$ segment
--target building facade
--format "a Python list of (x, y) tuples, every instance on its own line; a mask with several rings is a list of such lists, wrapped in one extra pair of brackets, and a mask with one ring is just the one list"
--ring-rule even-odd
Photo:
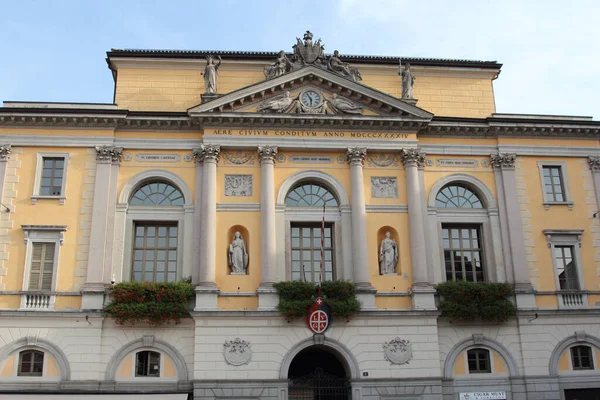
[[(322, 372), (347, 388), (330, 398), (375, 399), (598, 399), (600, 370), (600, 123), (589, 117), (496, 114), (492, 86), (502, 67), (497, 62), (327, 55), (308, 31), (289, 53), (111, 50), (106, 60), (115, 80), (113, 104), (5, 102), (0, 114), (0, 394), (86, 393), (114, 396), (138, 393), (166, 398), (237, 399), (325, 398), (299, 388), (292, 378)], [(113, 283), (128, 281), (178, 281), (189, 278), (197, 289), (192, 317), (179, 324), (122, 326), (102, 311)], [(350, 322), (336, 319), (324, 334), (313, 334), (303, 319), (287, 322), (276, 310), (275, 281), (318, 280), (322, 264), (324, 280), (353, 280), (363, 308)], [(511, 283), (518, 315), (503, 323), (461, 323), (439, 316), (435, 285), (450, 280)]]

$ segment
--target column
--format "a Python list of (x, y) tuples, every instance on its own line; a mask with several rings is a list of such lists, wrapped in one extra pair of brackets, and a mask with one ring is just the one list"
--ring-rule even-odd
[(261, 188), (260, 211), (261, 253), (260, 257), (261, 275), (261, 282), (257, 292), (259, 299), (258, 310), (264, 310), (275, 309), (279, 300), (273, 286), (276, 280), (276, 235), (274, 185), (274, 162), (278, 151), (277, 146), (267, 145), (258, 147), (258, 154), (261, 166)]
[(118, 167), (124, 149), (111, 146), (98, 146), (96, 150), (96, 175), (94, 189), (93, 208), (88, 259), (86, 283), (82, 289), (82, 309), (103, 309), (104, 292), (106, 281), (106, 270), (111, 270), (112, 256), (106, 249), (112, 247), (112, 243), (108, 244), (108, 238), (112, 236), (113, 226), (108, 225), (111, 220), (114, 224), (114, 209), (112, 213), (110, 209), (116, 207), (116, 203), (110, 202), (116, 200), (116, 194), (111, 193), (116, 190), (116, 181), (118, 177)]
[(192, 273), (192, 283), (197, 285), (200, 281), (200, 273), (201, 269), (199, 268), (201, 256), (200, 250), (202, 229), (201, 228), (202, 220), (201, 216), (202, 212), (202, 191), (204, 159), (202, 155), (202, 148), (194, 148), (192, 152), (195, 164), (195, 173), (194, 196), (195, 200), (194, 205), (194, 235), (192, 264), (194, 269)]
[[(12, 148), (10, 144), (6, 144), (4, 145), (0, 145), (0, 202), (3, 202), (4, 187), (6, 174), (7, 166), (9, 159), (9, 155), (12, 151)], [(1, 211), (7, 211), (3, 206)]]
[(217, 303), (218, 291), (215, 277), (216, 273), (216, 205), (217, 183), (217, 164), (220, 153), (220, 145), (201, 145), (199, 156), (196, 158), (203, 161), (202, 193), (201, 212), (200, 259), (199, 283), (196, 288), (196, 310), (217, 310)]
[(402, 161), (404, 165), (407, 191), (408, 206), (409, 228), (413, 282), (411, 290), (413, 307), (415, 309), (435, 309), (434, 295), (435, 291), (429, 283), (425, 234), (425, 219), (424, 215), (426, 206), (423, 202), (424, 185), (423, 180), (419, 178), (420, 172), (424, 167), (425, 157), (425, 153), (417, 149), (404, 149), (401, 154)]
[(370, 282), (370, 269), (368, 257), (367, 238), (367, 226), (364, 188), (363, 166), (367, 151), (366, 148), (357, 148), (347, 148), (347, 158), (350, 166), (352, 202), (351, 206), (352, 236), (353, 276), (356, 287), (359, 300), (362, 304), (362, 308), (375, 308), (375, 302), (374, 295), (376, 291), (372, 286)]
[(517, 304), (518, 308), (535, 308), (535, 298), (528, 274), (528, 266), (519, 204), (516, 187), (515, 168), (516, 153), (499, 153), (490, 156), (495, 173), (498, 196), (502, 198), (499, 202), (500, 208), (501, 223), (505, 224), (505, 229), (503, 246), (508, 248), (508, 256), (505, 260), (506, 264), (512, 266)]
[[(589, 156), (588, 158), (589, 166), (591, 170), (595, 188), (595, 192), (597, 201), (597, 207), (596, 212), (600, 212), (600, 156)], [(600, 217), (600, 214), (597, 214), (596, 217)]]

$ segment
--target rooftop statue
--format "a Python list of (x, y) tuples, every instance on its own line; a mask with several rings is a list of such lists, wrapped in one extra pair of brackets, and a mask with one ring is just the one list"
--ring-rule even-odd
[(402, 99), (413, 99), (412, 91), (414, 83), (416, 79), (410, 70), (410, 64), (407, 62), (405, 65), (404, 70), (401, 69), (401, 64), (400, 65), (400, 71), (399, 73), (402, 77)]
[(217, 71), (220, 66), (222, 61), (220, 56), (218, 56), (218, 64), (214, 63), (215, 58), (211, 55), (207, 55), (207, 63), (205, 67), (204, 73), (205, 87), (205, 94), (217, 94)]
[(275, 62), (270, 65), (264, 69), (264, 74), (265, 72), (266, 79), (271, 79), (282, 75), (292, 70), (293, 65), (286, 55), (284, 50), (281, 50), (278, 55), (278, 57)]
[(356, 68), (351, 68), (348, 63), (342, 61), (339, 56), (339, 51), (335, 50), (333, 55), (329, 57), (327, 64), (327, 69), (352, 80), (357, 81), (363, 80), (360, 74)]
[(297, 44), (293, 46), (294, 52), (293, 60), (295, 63), (308, 64), (313, 64), (317, 62), (323, 62), (325, 58), (324, 53), (324, 46), (321, 45), (321, 39), (318, 39), (316, 43), (312, 44), (313, 35), (310, 31), (306, 31), (303, 37), (303, 43), (300, 38), (296, 38), (297, 40)]

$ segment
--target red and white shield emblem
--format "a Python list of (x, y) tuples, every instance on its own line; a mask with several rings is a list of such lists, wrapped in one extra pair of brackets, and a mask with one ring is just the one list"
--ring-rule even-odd
[(309, 327), (313, 332), (318, 334), (323, 333), (326, 329), (328, 325), (328, 316), (324, 311), (320, 310), (314, 310), (309, 316)]

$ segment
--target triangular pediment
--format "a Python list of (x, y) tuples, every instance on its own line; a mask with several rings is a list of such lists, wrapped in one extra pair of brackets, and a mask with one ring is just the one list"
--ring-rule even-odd
[[(264, 115), (310, 116), (316, 118), (334, 117), (330, 114), (337, 114), (337, 118), (343, 117), (376, 119), (380, 117), (408, 120), (430, 121), (433, 114), (405, 101), (362, 84), (313, 66), (307, 66), (300, 69), (272, 79), (260, 82), (221, 96), (188, 109), (189, 116), (196, 117), (217, 114), (246, 113)], [(305, 107), (306, 92), (317, 92), (322, 96), (319, 103), (321, 108)]]

